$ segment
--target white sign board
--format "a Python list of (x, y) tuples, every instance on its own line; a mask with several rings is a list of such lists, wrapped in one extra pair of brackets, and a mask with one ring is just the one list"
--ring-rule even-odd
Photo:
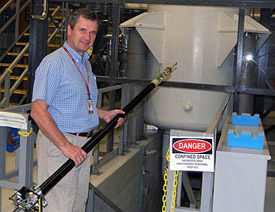
[(178, 170), (179, 171), (195, 171), (210, 172), (214, 172), (214, 150), (213, 137), (190, 137), (186, 136), (182, 137), (178, 136), (170, 136), (170, 162), (169, 169), (174, 171)]
[(23, 115), (18, 113), (6, 112), (0, 112), (0, 126), (11, 127), (20, 129), (27, 130), (27, 121)]

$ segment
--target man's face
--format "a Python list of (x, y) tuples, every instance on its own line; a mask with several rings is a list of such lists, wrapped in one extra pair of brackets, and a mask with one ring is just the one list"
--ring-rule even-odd
[(67, 42), (79, 55), (83, 56), (84, 52), (89, 49), (90, 46), (92, 46), (96, 37), (98, 25), (97, 21), (92, 21), (81, 16), (80, 17), (72, 30), (70, 26), (68, 26), (68, 38)]

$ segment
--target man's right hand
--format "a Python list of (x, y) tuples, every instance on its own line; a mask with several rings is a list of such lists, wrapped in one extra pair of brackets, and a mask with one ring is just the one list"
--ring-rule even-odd
[(61, 147), (60, 148), (60, 149), (64, 155), (74, 161), (75, 165), (75, 167), (78, 167), (87, 157), (87, 153), (79, 147), (72, 144), (68, 142), (65, 146)]
[(75, 167), (79, 166), (86, 158), (87, 156), (86, 152), (79, 147), (76, 146), (68, 142), (64, 135), (60, 132), (51, 116), (48, 111), (48, 109), (49, 105), (43, 100), (38, 99), (33, 102), (32, 101), (32, 106), (31, 115), (39, 127), (46, 137), (52, 141), (62, 152), (65, 156), (73, 160), (75, 164)]

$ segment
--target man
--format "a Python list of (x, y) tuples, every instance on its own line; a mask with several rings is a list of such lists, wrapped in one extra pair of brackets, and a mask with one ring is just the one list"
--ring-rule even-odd
[[(92, 130), (99, 124), (98, 117), (108, 122), (118, 113), (125, 113), (120, 110), (105, 111), (96, 108), (97, 98), (97, 89), (94, 73), (93, 75), (86, 51), (93, 43), (96, 37), (99, 22), (96, 14), (88, 9), (79, 9), (72, 13), (70, 17), (67, 32), (68, 38), (62, 47), (44, 58), (36, 71), (33, 93), (31, 116), (40, 128), (37, 137), (38, 171), (38, 186), (43, 182), (69, 158), (73, 160), (75, 164), (75, 168), (69, 173), (47, 194), (46, 199), (49, 205), (45, 208), (45, 212), (84, 212), (88, 194), (90, 170), (91, 153), (88, 154), (80, 148), (89, 140), (92, 134)], [(123, 119), (119, 119), (117, 127), (123, 123)]]

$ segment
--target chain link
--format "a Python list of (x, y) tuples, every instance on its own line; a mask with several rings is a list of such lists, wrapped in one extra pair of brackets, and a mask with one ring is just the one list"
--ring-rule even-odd
[(171, 207), (171, 212), (174, 212), (176, 199), (177, 191), (178, 179), (179, 171), (174, 171), (174, 175), (173, 188), (172, 196)]
[(169, 152), (169, 147), (166, 155), (166, 159), (169, 163), (170, 159)]
[[(179, 171), (174, 171), (173, 191), (172, 193), (171, 210), (169, 211), (174, 212), (175, 208), (175, 206), (177, 191), (178, 179)], [(168, 169), (166, 166), (164, 177), (164, 182), (163, 189), (164, 193), (162, 198), (163, 204), (162, 208), (162, 212), (166, 212), (166, 208), (167, 194), (167, 189), (168, 173)], [(169, 163), (170, 160), (169, 153), (169, 147), (166, 155), (166, 159)]]
[(167, 194), (167, 188), (168, 172), (168, 168), (165, 169), (164, 180), (163, 191), (164, 193), (162, 197), (163, 204), (162, 208), (162, 212), (166, 212), (166, 208)]
[(32, 133), (33, 129), (32, 127), (30, 130), (30, 132), (24, 132), (18, 131), (18, 134), (24, 137), (27, 137)]

